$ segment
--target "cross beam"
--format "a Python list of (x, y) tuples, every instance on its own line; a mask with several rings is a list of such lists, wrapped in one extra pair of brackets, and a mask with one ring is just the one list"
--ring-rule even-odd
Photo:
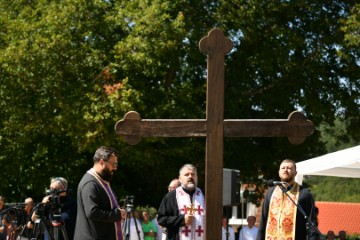
[[(156, 120), (150, 119), (141, 119), (140, 114), (134, 111), (131, 111), (125, 114), (124, 118), (116, 123), (115, 128), (116, 133), (123, 136), (125, 141), (126, 142), (131, 145), (137, 145), (142, 139), (142, 137), (207, 137), (207, 128), (206, 119), (160, 119)], [(288, 116), (288, 119), (240, 119), (224, 120), (224, 137), (287, 137), (291, 143), (297, 145), (304, 142), (306, 137), (311, 135), (314, 130), (314, 126), (312, 122), (306, 119), (304, 115), (301, 112), (295, 111)]]
[(200, 51), (207, 55), (207, 94), (206, 119), (171, 120), (159, 119), (155, 120), (147, 119), (141, 119), (139, 114), (132, 111), (127, 113), (123, 120), (118, 121), (115, 126), (116, 133), (125, 137), (125, 141), (131, 144), (136, 144), (140, 142), (142, 137), (206, 137), (205, 189), (206, 214), (205, 237), (206, 240), (221, 240), (222, 193), (223, 169), (223, 137), (288, 137), (290, 142), (294, 144), (299, 144), (303, 142), (305, 138), (313, 133), (314, 129), (313, 123), (305, 118), (303, 114), (299, 112), (294, 112), (289, 115), (288, 119), (282, 120), (258, 120), (254, 119), (244, 120), (239, 119), (229, 120), (224, 120), (224, 55), (230, 52), (233, 46), (231, 41), (225, 37), (222, 31), (215, 28), (210, 31), (208, 35), (200, 40), (199, 45)]

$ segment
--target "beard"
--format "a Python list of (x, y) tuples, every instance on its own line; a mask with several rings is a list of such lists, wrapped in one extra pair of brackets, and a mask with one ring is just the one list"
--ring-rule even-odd
[(286, 176), (281, 178), (281, 180), (288, 183), (293, 181), (295, 177), (293, 176), (288, 175)]
[(113, 177), (113, 173), (107, 168), (104, 168), (99, 175), (100, 175), (102, 179), (109, 182), (112, 181)]
[(192, 191), (194, 191), (197, 185), (195, 181), (193, 182), (188, 182), (182, 186), (185, 190)]

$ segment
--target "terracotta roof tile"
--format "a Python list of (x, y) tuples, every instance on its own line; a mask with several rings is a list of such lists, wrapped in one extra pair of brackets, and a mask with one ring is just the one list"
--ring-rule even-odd
[(360, 203), (331, 202), (327, 202), (317, 201), (316, 204), (319, 210), (318, 221), (319, 219), (319, 224), (318, 229), (325, 235), (329, 230), (333, 230), (337, 234), (341, 230), (345, 230), (348, 234), (355, 233), (360, 233)]

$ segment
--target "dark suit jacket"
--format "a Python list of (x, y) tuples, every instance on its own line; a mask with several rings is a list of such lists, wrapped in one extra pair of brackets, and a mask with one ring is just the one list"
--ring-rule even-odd
[(116, 239), (115, 226), (114, 222), (121, 220), (121, 211), (117, 208), (111, 208), (111, 202), (105, 190), (95, 178), (94, 176), (87, 172), (83, 177), (78, 186), (77, 197), (77, 216), (74, 240), (111, 240)]

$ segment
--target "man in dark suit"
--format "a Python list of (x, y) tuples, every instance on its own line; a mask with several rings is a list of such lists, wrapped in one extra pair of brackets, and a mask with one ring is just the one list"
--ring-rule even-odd
[(122, 240), (121, 224), (121, 220), (125, 215), (125, 211), (118, 206), (118, 201), (110, 185), (114, 173), (117, 169), (118, 163), (118, 153), (114, 148), (102, 146), (98, 148), (95, 153), (93, 159), (94, 167), (87, 171), (78, 185), (77, 196), (77, 210), (78, 208), (74, 240), (75, 239), (82, 240), (82, 239), (91, 240)]

